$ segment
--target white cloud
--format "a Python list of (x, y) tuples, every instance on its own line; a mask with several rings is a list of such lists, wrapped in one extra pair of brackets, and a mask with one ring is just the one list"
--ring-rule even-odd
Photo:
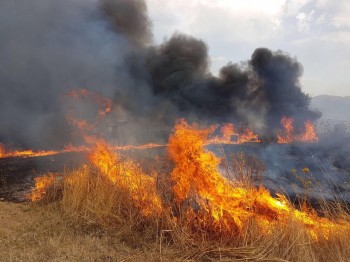
[(283, 9), (285, 4), (285, 0), (271, 0), (267, 1), (255, 0), (200, 0), (175, 1), (153, 0), (148, 0), (150, 13), (156, 31), (156, 36), (157, 40), (161, 40), (165, 35), (169, 36), (175, 31), (179, 31), (192, 34), (199, 37), (206, 35), (219, 35), (225, 38), (225, 41), (255, 42), (257, 38), (263, 41), (275, 36), (275, 31), (281, 29), (281, 19), (283, 15)]
[(296, 16), (299, 12), (300, 9), (310, 2), (312, 1), (310, 0), (288, 0), (286, 4), (286, 16)]
[(333, 0), (317, 0), (315, 6), (318, 8), (325, 8), (333, 2), (335, 1)]
[(339, 7), (339, 13), (336, 14), (333, 20), (334, 25), (337, 27), (350, 27), (350, 2), (343, 2)]
[(298, 22), (298, 30), (301, 32), (308, 32), (310, 29), (311, 24), (313, 23), (314, 19), (315, 10), (313, 10), (308, 13), (302, 12), (301, 12), (296, 15), (296, 18)]

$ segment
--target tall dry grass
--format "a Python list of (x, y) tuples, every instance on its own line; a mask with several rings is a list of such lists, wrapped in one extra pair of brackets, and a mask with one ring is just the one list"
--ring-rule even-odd
[[(54, 200), (57, 195), (61, 208), (68, 217), (81, 223), (111, 232), (117, 238), (135, 248), (147, 248), (159, 253), (159, 260), (166, 260), (167, 253), (175, 254), (179, 261), (344, 261), (350, 261), (350, 232), (331, 230), (327, 238), (320, 238), (316, 240), (311, 237), (305, 225), (292, 218), (287, 219), (287, 223), (274, 223), (273, 227), (267, 226), (268, 230), (262, 231), (255, 219), (251, 218), (242, 229), (240, 234), (230, 234), (212, 226), (215, 223), (208, 218), (200, 219), (206, 216), (205, 212), (197, 211), (190, 212), (183, 206), (175, 206), (172, 195), (169, 191), (173, 183), (167, 179), (167, 174), (172, 168), (165, 168), (155, 176), (157, 195), (161, 196), (163, 204), (162, 213), (154, 216), (145, 216), (135, 201), (135, 197), (131, 193), (127, 188), (118, 186), (105, 176), (102, 172), (91, 166), (86, 165), (81, 168), (67, 173), (60, 182), (59, 191), (55, 185), (55, 194), (46, 194), (46, 199)], [(240, 179), (240, 185), (246, 183), (248, 187), (252, 187), (254, 174), (261, 175), (261, 169), (260, 162), (250, 157), (246, 158), (242, 155), (232, 156), (234, 168), (226, 167), (229, 176)], [(345, 221), (350, 221), (350, 215), (341, 203), (336, 204), (323, 201), (321, 207), (324, 215), (331, 219), (341, 219)], [(149, 196), (154, 195), (154, 188), (148, 188), (138, 183), (132, 193)], [(119, 168), (118, 175), (123, 176), (123, 168)], [(141, 172), (139, 166), (133, 171)], [(308, 208), (304, 201), (302, 208)], [(253, 167), (248, 165), (253, 162)], [(155, 170), (159, 167), (155, 167), (151, 170)]]

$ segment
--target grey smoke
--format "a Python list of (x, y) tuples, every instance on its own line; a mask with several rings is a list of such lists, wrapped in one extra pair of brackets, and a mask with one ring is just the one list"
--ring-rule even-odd
[(85, 88), (101, 92), (110, 97), (115, 91), (116, 68), (122, 68), (124, 63), (123, 54), (129, 52), (127, 39), (114, 33), (108, 29), (109, 25), (95, 1), (75, 1), (65, 0), (61, 1), (45, 0), (28, 1), (24, 0), (5, 0), (0, 2), (0, 141), (10, 146), (44, 148), (61, 147), (71, 141), (73, 130), (66, 122), (65, 93), (71, 89)]
[(166, 138), (177, 118), (182, 117), (204, 123), (231, 122), (238, 122), (256, 129), (260, 134), (269, 135), (272, 130), (280, 127), (279, 121), (282, 115), (291, 116), (301, 120), (318, 118), (318, 114), (309, 109), (310, 98), (301, 90), (299, 79), (302, 74), (302, 66), (293, 58), (281, 51), (274, 51), (264, 48), (256, 49), (250, 60), (239, 63), (230, 63), (222, 68), (218, 77), (212, 75), (209, 71), (210, 62), (207, 45), (202, 41), (191, 36), (177, 33), (159, 46), (152, 43), (151, 21), (147, 14), (147, 7), (144, 0), (63, 0), (59, 1), (49, 0), (2, 0), (0, 7), (0, 142), (17, 147), (53, 148), (61, 147), (70, 142), (80, 142), (73, 129), (67, 122), (65, 118), (70, 106), (65, 94), (72, 89), (83, 88), (99, 92), (115, 102), (114, 110), (105, 121), (106, 126), (101, 130), (107, 130), (110, 125), (120, 121), (128, 122), (127, 132), (126, 136), (133, 137), (133, 141), (146, 141)]
[(102, 0), (100, 5), (103, 11), (110, 23), (111, 27), (118, 33), (126, 35), (134, 44), (139, 45), (143, 45), (151, 43), (152, 41), (151, 23), (149, 18), (147, 14), (147, 8), (146, 3), (142, 0), (117, 0)]

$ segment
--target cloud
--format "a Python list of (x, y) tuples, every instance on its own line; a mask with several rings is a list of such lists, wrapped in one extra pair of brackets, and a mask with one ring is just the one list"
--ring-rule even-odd
[(350, 3), (348, 2), (342, 2), (339, 7), (339, 12), (336, 14), (335, 15), (333, 19), (333, 24), (337, 27), (339, 28), (344, 27), (350, 28), (350, 15), (349, 17), (350, 11)]
[[(198, 0), (176, 1), (148, 0), (150, 13), (155, 31), (155, 38), (160, 43), (165, 36), (170, 36), (175, 31), (188, 33), (204, 40), (210, 48), (212, 71), (216, 72), (227, 61), (237, 62), (248, 59), (255, 48), (263, 46), (274, 49), (281, 49), (297, 57), (304, 64), (305, 74), (302, 80), (304, 84), (304, 89), (312, 94), (333, 93), (350, 95), (349, 91), (344, 87), (350, 85), (350, 81), (346, 79), (345, 69), (338, 68), (338, 64), (347, 64), (346, 57), (350, 57), (348, 28), (350, 27), (350, 2), (343, 0), (336, 1), (332, 0), (278, 0), (268, 1), (248, 0), (244, 1), (228, 0)], [(336, 74), (340, 80), (330, 81), (336, 71), (345, 73)], [(322, 63), (316, 62), (322, 58)]]
[(313, 10), (308, 13), (302, 12), (301, 12), (297, 14), (296, 18), (298, 22), (298, 30), (302, 32), (308, 32), (310, 29), (311, 25), (314, 21), (315, 20), (314, 16), (315, 14), (315, 10)]
[(297, 16), (301, 9), (306, 5), (312, 1), (310, 0), (287, 0), (285, 6), (285, 15), (288, 16), (293, 16), (293, 17)]
[[(241, 1), (216, 0), (212, 1), (207, 0), (201, 1), (194, 0), (165, 2), (158, 0), (148, 0), (149, 5), (150, 15), (154, 22), (155, 31), (160, 30), (162, 34), (170, 35), (174, 30), (193, 34), (199, 37), (206, 34), (223, 36), (228, 40), (233, 40), (233, 36), (237, 41), (251, 41), (252, 38), (257, 37), (263, 39), (273, 31), (279, 28), (285, 0), (259, 1), (255, 0)], [(260, 30), (265, 29), (269, 28), (269, 30)], [(162, 36), (157, 39), (161, 40)]]

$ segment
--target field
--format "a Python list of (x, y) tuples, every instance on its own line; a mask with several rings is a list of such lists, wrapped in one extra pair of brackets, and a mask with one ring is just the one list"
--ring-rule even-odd
[[(68, 219), (55, 205), (45, 206), (41, 206), (24, 203), (12, 203), (0, 202), (0, 261), (28, 261), (32, 262), (37, 261), (161, 261), (155, 244), (151, 243), (143, 245), (139, 243), (139, 247), (125, 241), (118, 236), (118, 232), (108, 233), (97, 228), (85, 224), (78, 221)], [(165, 255), (162, 261), (174, 261), (175, 257), (170, 253)]]
[(170, 136), (165, 156), (151, 157), (141, 160), (134, 154), (115, 153), (104, 140), (96, 140), (84, 163), (75, 168), (67, 169), (35, 178), (35, 189), (27, 196), (33, 203), (21, 204), (1, 203), (0, 209), (3, 222), (0, 229), (3, 261), (280, 261), (350, 261), (350, 216), (347, 204), (340, 199), (331, 202), (319, 199), (317, 210), (313, 208), (307, 197), (307, 184), (304, 193), (293, 203), (283, 194), (272, 195), (262, 184), (262, 162), (245, 154), (233, 154), (229, 159), (221, 159), (205, 148), (212, 129), (201, 129), (182, 120), (174, 129), (174, 134)]

